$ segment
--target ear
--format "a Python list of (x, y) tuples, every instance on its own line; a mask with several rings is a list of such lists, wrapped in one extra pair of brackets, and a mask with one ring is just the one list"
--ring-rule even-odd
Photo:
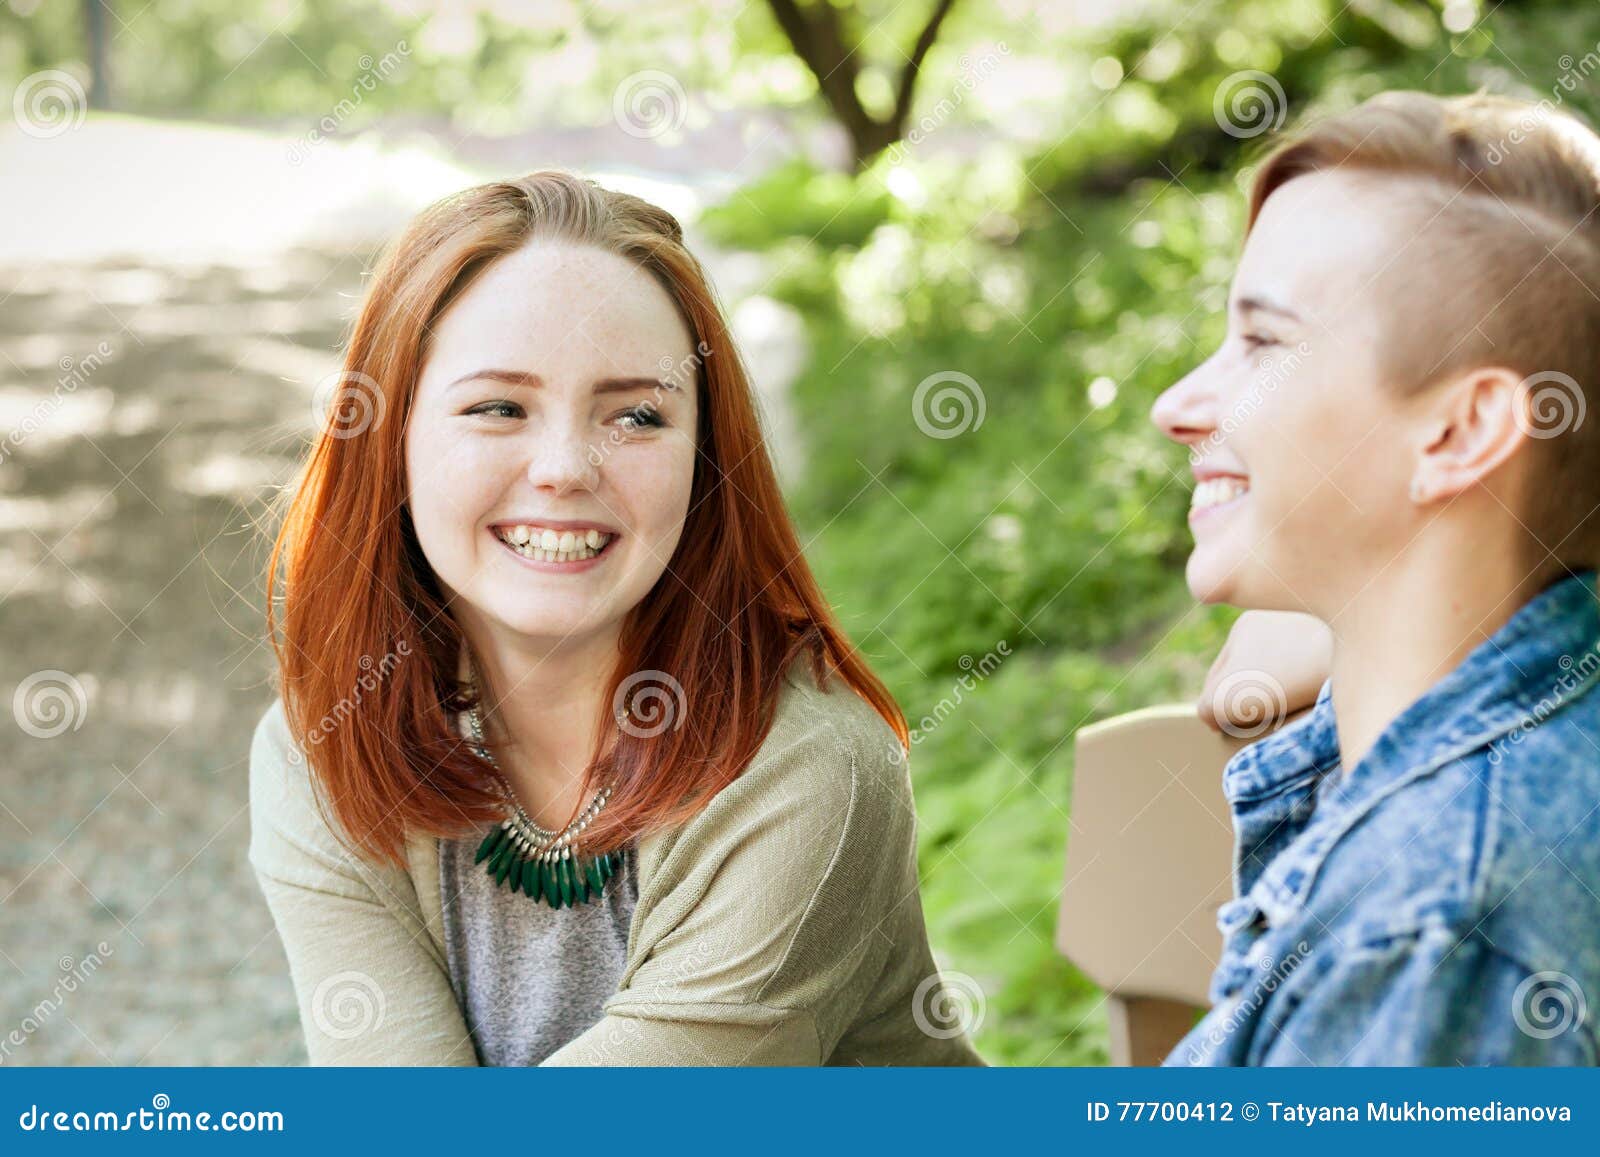
[(1521, 374), (1502, 367), (1482, 367), (1455, 378), (1436, 391), (1409, 490), (1412, 502), (1425, 506), (1454, 497), (1483, 482), (1522, 449), (1527, 440), (1530, 419), (1525, 412), (1528, 401)]

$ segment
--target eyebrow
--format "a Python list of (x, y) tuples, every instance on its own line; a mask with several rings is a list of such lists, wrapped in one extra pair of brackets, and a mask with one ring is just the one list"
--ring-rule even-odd
[(1297, 313), (1262, 296), (1251, 295), (1240, 299), (1236, 302), (1236, 307), (1240, 313), (1263, 312), (1274, 314), (1293, 321), (1299, 322), (1304, 320)]
[[(498, 381), (506, 384), (540, 388), (544, 383), (539, 375), (525, 371), (493, 368), (485, 368), (468, 372), (455, 379), (446, 386), (446, 390), (473, 381)], [(654, 390), (675, 391), (679, 388), (676, 384), (665, 380), (646, 376), (624, 376), (599, 379), (594, 384), (594, 393), (599, 394)]]

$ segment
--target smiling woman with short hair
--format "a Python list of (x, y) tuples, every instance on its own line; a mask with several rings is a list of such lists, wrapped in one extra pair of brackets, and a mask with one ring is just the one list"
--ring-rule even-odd
[(943, 999), (921, 916), (905, 724), (892, 698), (840, 632), (805, 563), (757, 425), (749, 384), (709, 285), (668, 212), (563, 173), (541, 173), (471, 189), (428, 210), (393, 244), (376, 274), (350, 340), (332, 420), (316, 442), (287, 509), (270, 567), (282, 584), (281, 631), (269, 610), (282, 692), (257, 729), (251, 760), (252, 860), (288, 954), (311, 1061), (346, 1064), (981, 1064), (962, 1032), (927, 1020)]

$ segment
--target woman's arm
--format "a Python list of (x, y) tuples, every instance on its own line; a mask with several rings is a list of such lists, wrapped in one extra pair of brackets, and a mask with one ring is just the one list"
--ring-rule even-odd
[(338, 840), (318, 812), (305, 759), (290, 739), (281, 704), (274, 704), (258, 726), (252, 743), (250, 777), (251, 837), (249, 856), (287, 954), (311, 1065), (473, 1066), (478, 1060), (446, 974), (431, 949), (427, 931), (416, 917), (415, 888), (404, 871), (377, 869), (354, 856)]
[[(961, 1040), (932, 1042), (912, 1024), (912, 989), (937, 970), (928, 951), (921, 915), (910, 781), (894, 735), (863, 705), (772, 736), (758, 760), (659, 851), (636, 917), (635, 959), (600, 1022), (546, 1060), (547, 1065), (819, 1065), (848, 1055), (853, 1027), (876, 1016), (873, 1058), (886, 1063), (982, 1063)], [(903, 1019), (906, 1039), (896, 1044), (898, 1019)]]
[[(1197, 707), (1201, 719), (1212, 729), (1237, 733), (1240, 728), (1255, 736), (1315, 703), (1332, 665), (1332, 633), (1326, 624), (1309, 614), (1269, 611), (1247, 611), (1236, 621), (1224, 646), (1208, 672)], [(1280, 716), (1270, 722), (1262, 718), (1263, 707)]]

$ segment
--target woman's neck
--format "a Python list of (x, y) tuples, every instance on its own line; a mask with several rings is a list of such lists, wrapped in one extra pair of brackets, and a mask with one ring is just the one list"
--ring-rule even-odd
[(534, 823), (559, 830), (582, 808), (582, 782), (604, 717), (604, 701), (617, 660), (619, 634), (614, 631), (578, 639), (552, 641), (510, 637), (499, 631), (466, 629), (483, 693), (481, 712), (488, 737), (499, 744), (495, 752), (501, 770)]
[[(1442, 679), (1509, 620), (1541, 588), (1538, 575), (1523, 575), (1518, 550), (1481, 547), (1470, 556), (1454, 549), (1414, 547), (1340, 606), (1319, 608), (1335, 635), (1331, 679), (1343, 767), (1347, 772), (1363, 759), (1390, 723)], [(1465, 556), (1474, 560), (1469, 568), (1460, 563)]]

